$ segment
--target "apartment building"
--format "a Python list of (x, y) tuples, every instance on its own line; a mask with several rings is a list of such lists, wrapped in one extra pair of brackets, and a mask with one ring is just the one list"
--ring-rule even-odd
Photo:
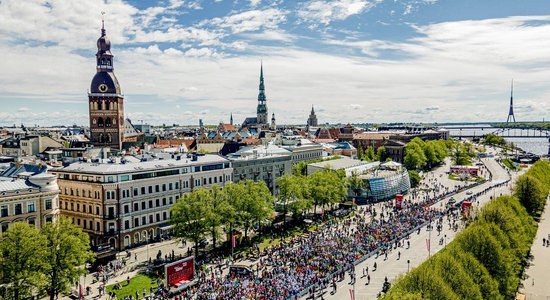
[(179, 197), (197, 187), (207, 187), (217, 184), (222, 186), (231, 181), (233, 170), (228, 160), (218, 155), (179, 154), (162, 157), (129, 157), (91, 162), (78, 162), (53, 171), (57, 174), (60, 191), (60, 211), (62, 215), (72, 218), (73, 222), (90, 235), (92, 245), (97, 249), (103, 248), (108, 244), (112, 250), (121, 250), (143, 244), (149, 240), (157, 238), (171, 230), (170, 219), (170, 209)]
[(25, 222), (40, 229), (44, 223), (51, 222), (59, 215), (59, 191), (57, 183), (57, 179), (55, 175), (44, 173), (40, 173), (35, 175), (22, 175), (17, 178), (12, 178), (0, 177), (0, 234), (8, 230), (11, 225), (16, 222)]

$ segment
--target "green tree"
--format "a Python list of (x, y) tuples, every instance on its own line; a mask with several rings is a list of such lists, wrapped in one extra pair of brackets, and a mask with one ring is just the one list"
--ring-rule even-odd
[(370, 162), (376, 160), (376, 155), (373, 147), (372, 146), (368, 146), (364, 152), (363, 157), (362, 159)]
[(417, 187), (420, 182), (421, 182), (421, 178), (418, 172), (414, 170), (410, 170), (412, 171), (408, 171), (410, 183), (411, 187)]
[(250, 229), (255, 223), (259, 223), (271, 217), (273, 214), (274, 199), (264, 181), (259, 181), (257, 182), (250, 180), (241, 181), (237, 184), (243, 184), (245, 193), (240, 197), (238, 197), (233, 205), (236, 212), (236, 222), (245, 230), (245, 239), (248, 239), (248, 233)]
[(517, 179), (514, 194), (531, 215), (536, 215), (540, 213), (544, 207), (547, 195), (543, 192), (543, 187), (540, 181), (536, 178), (527, 174), (524, 174)]
[(171, 220), (174, 225), (174, 232), (176, 236), (184, 239), (188, 239), (194, 242), (195, 248), (195, 255), (198, 256), (199, 252), (199, 243), (206, 235), (210, 229), (209, 224), (206, 218), (209, 212), (209, 208), (203, 200), (211, 198), (211, 193), (205, 189), (197, 189), (185, 194), (171, 207)]
[(44, 273), (47, 279), (46, 290), (51, 300), (57, 299), (59, 294), (66, 291), (81, 275), (86, 273), (86, 269), (81, 267), (94, 259), (90, 247), (89, 236), (78, 227), (72, 224), (71, 220), (67, 218), (61, 217), (54, 222), (48, 223), (43, 226), (42, 233), (46, 241), (46, 253), (44, 257), (46, 263)]
[(347, 190), (345, 178), (341, 176), (336, 172), (327, 168), (326, 170), (318, 171), (309, 176), (308, 175), (309, 186), (311, 190), (311, 196), (314, 200), (315, 211), (318, 205), (323, 207), (340, 202), (347, 198)]
[(490, 145), (498, 146), (502, 146), (506, 144), (506, 142), (504, 138), (496, 135), (492, 133), (490, 133), (486, 135), (483, 140), (483, 144)]
[(386, 150), (387, 149), (383, 146), (379, 146), (381, 147), (378, 147), (376, 156), (377, 156), (378, 161), (383, 162), (388, 158)]
[(426, 164), (427, 159), (421, 146), (417, 143), (412, 142), (406, 145), (406, 153), (404, 159), (404, 163), (407, 169), (414, 170), (423, 168)]
[(286, 216), (289, 209), (291, 211), (294, 218), (302, 213), (306, 210), (312, 207), (312, 203), (306, 178), (301, 176), (285, 175), (277, 179), (279, 190), (278, 199), (283, 205), (283, 219), (285, 229), (286, 227)]
[(457, 142), (453, 145), (452, 152), (452, 158), (455, 165), (470, 165), (471, 163), (471, 157), (469, 156), (469, 152), (472, 151), (466, 144), (462, 144), (462, 143)]
[(212, 238), (212, 242), (214, 250), (216, 249), (217, 241), (220, 235), (222, 225), (229, 223), (229, 220), (231, 220), (234, 214), (234, 208), (228, 203), (227, 195), (223, 189), (219, 185), (215, 185), (209, 190), (211, 195), (202, 200), (204, 201), (207, 208), (207, 212), (205, 216), (205, 221), (210, 230), (210, 234)]
[(32, 295), (43, 282), (44, 278), (42, 271), (45, 263), (44, 259), (46, 248), (46, 241), (37, 229), (25, 223), (18, 222), (13, 224), (11, 228), (0, 236), (0, 251), (1, 255), (0, 262), (0, 279), (2, 284), (5, 288), (5, 298), (18, 300), (31, 297)]
[(354, 194), (354, 197), (357, 198), (359, 197), (362, 189), (364, 189), (365, 185), (363, 179), (360, 178), (358, 173), (355, 171), (353, 171), (351, 176), (347, 179), (347, 184)]

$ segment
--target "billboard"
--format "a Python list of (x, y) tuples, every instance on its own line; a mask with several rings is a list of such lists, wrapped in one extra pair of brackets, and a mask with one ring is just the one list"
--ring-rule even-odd
[(397, 194), (395, 197), (395, 208), (398, 209), (402, 209), (403, 195), (401, 194)]
[(194, 258), (195, 257), (191, 256), (175, 262), (165, 265), (165, 271), (166, 281), (167, 287), (177, 287), (188, 284), (194, 279), (195, 273), (195, 267)]

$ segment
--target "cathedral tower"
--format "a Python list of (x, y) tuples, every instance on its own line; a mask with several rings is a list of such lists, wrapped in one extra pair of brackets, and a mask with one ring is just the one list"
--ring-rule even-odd
[(101, 37), (97, 40), (96, 67), (96, 73), (92, 80), (90, 90), (88, 94), (89, 102), (89, 112), (91, 139), (92, 144), (99, 147), (108, 147), (119, 150), (121, 149), (124, 136), (123, 96), (117, 79), (113, 71), (113, 56), (110, 50), (111, 45), (109, 40), (106, 35), (106, 31), (104, 27), (104, 22), (102, 21)]

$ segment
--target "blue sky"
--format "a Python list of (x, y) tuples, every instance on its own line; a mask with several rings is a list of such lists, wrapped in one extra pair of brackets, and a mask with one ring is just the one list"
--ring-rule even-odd
[(318, 0), (296, 1), (268, 0), (196, 0), (130, 1), (2, 0), (0, 4), (0, 50), (4, 54), (0, 64), (0, 126), (23, 123), (31, 125), (87, 124), (87, 91), (95, 70), (95, 44), (100, 32), (102, 10), (115, 59), (115, 71), (125, 95), (125, 114), (135, 122), (197, 124), (200, 117), (208, 124), (227, 122), (231, 111), (237, 123), (255, 114), (260, 59), (264, 65), (268, 108), (280, 124), (304, 124), (312, 104), (316, 106), (319, 122), (391, 122), (500, 121), (506, 118), (511, 78), (515, 81), (515, 110), (518, 120), (548, 120), (550, 108), (550, 1), (476, 0)]

